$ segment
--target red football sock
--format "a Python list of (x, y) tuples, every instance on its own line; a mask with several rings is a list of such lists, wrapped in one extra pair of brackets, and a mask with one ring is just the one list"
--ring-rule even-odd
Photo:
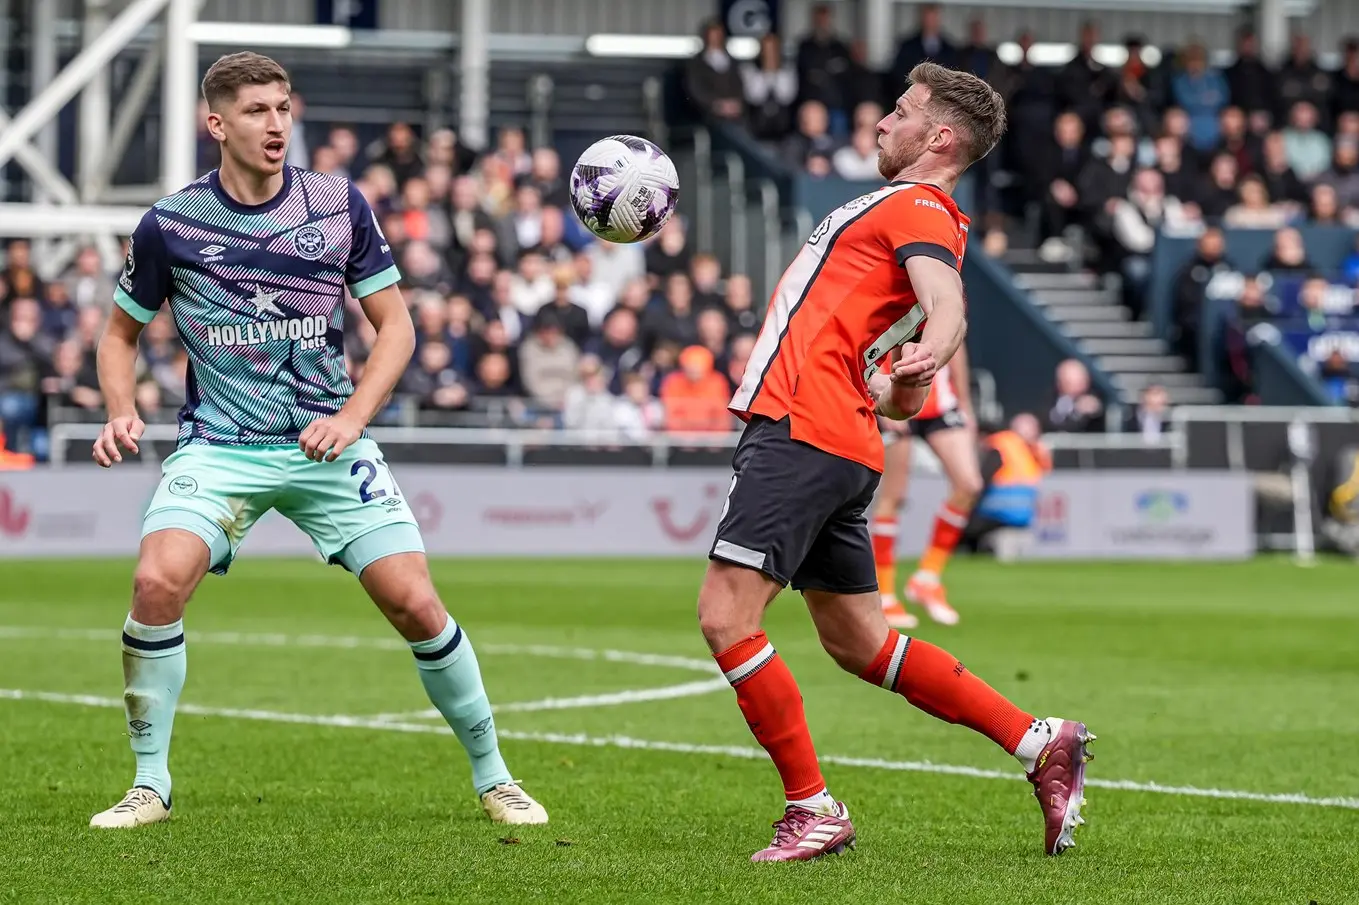
[(716, 661), (735, 690), (739, 706), (754, 736), (769, 754), (782, 778), (787, 801), (800, 801), (815, 796), (826, 788), (806, 721), (800, 691), (790, 671), (769, 642), (764, 632), (759, 632), (715, 655)]
[(896, 578), (895, 557), (895, 547), (897, 538), (898, 518), (894, 515), (875, 515), (870, 527), (872, 543), (877, 579), (880, 592), (885, 595), (894, 595)]
[(1033, 717), (1017, 707), (968, 670), (955, 657), (938, 647), (916, 638), (909, 638), (892, 629), (875, 660), (860, 677), (866, 681), (901, 694), (914, 706), (946, 722), (964, 725), (986, 736), (1012, 754), (1033, 722)]
[(952, 553), (961, 539), (969, 520), (969, 513), (946, 503), (937, 514), (930, 543), (919, 563), (919, 571), (940, 575)]

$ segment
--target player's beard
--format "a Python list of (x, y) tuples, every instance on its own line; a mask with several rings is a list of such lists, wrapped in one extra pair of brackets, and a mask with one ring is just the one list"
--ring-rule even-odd
[(880, 175), (889, 181), (895, 179), (904, 170), (915, 163), (924, 153), (928, 139), (924, 134), (902, 139), (893, 151), (881, 147), (878, 159), (878, 167)]

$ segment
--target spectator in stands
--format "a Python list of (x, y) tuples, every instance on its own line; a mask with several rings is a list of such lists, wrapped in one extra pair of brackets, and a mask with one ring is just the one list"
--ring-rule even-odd
[(572, 302), (586, 311), (592, 328), (597, 331), (602, 325), (606, 316), (614, 307), (617, 300), (610, 285), (595, 278), (593, 259), (586, 253), (579, 251), (572, 260), (575, 277), (575, 281), (569, 290), (569, 296)]
[(66, 340), (56, 346), (51, 362), (44, 367), (40, 387), (48, 405), (77, 408), (93, 411), (99, 411), (103, 404), (94, 364), (77, 340)]
[(449, 246), (451, 239), (451, 225), (445, 212), (432, 204), (430, 185), (423, 176), (416, 176), (407, 180), (401, 191), (401, 200), (398, 209), (404, 228), (404, 234), (410, 240), (428, 243), (433, 249), (441, 251)]
[(99, 253), (93, 246), (86, 246), (81, 248), (72, 267), (64, 278), (67, 293), (69, 297), (78, 308), (90, 306), (106, 309), (112, 304), (113, 292), (113, 280), (104, 270)]
[(1289, 211), (1271, 203), (1264, 181), (1259, 176), (1247, 175), (1238, 185), (1239, 201), (1226, 210), (1223, 219), (1224, 225), (1230, 228), (1253, 229), (1279, 229), (1289, 220)]
[(592, 257), (592, 269), (597, 279), (609, 285), (616, 296), (621, 295), (629, 282), (646, 277), (646, 263), (644, 250), (636, 244), (627, 244), (603, 242), (593, 242), (585, 252)]
[(831, 158), (832, 166), (836, 174), (845, 179), (859, 181), (874, 181), (879, 179), (877, 133), (872, 129), (857, 128), (853, 133), (848, 145), (835, 151)]
[(352, 180), (365, 169), (367, 161), (361, 157), (358, 139), (353, 129), (346, 126), (335, 126), (330, 129), (326, 145), (334, 152), (336, 160), (336, 173)]
[(422, 343), (412, 365), (403, 377), (398, 391), (414, 398), (421, 411), (453, 411), (465, 408), (469, 401), (469, 393), (452, 363), (451, 351), (447, 343), (434, 341)]
[(0, 272), (0, 283), (5, 291), (0, 294), (0, 308), (15, 298), (43, 298), (45, 291), (44, 282), (38, 278), (31, 264), (31, 246), (28, 240), (15, 238), (9, 241), (6, 247), (6, 264), (4, 270)]
[(662, 305), (650, 308), (642, 316), (642, 330), (644, 347), (654, 348), (658, 342), (663, 340), (678, 344), (682, 347), (697, 342), (698, 337), (692, 285), (688, 275), (676, 272), (668, 278), (665, 285)]
[(388, 169), (392, 175), (398, 190), (410, 179), (420, 174), (425, 167), (414, 132), (408, 124), (403, 122), (395, 122), (388, 127), (385, 142), (376, 146), (376, 153), (372, 157), (372, 162)]
[(452, 182), (449, 196), (451, 204), (450, 219), (450, 239), (449, 254), (451, 266), (459, 269), (464, 265), (477, 231), (494, 229), (494, 222), (488, 213), (480, 207), (477, 180), (470, 175), (457, 176)]
[(1338, 196), (1334, 187), (1326, 182), (1317, 182), (1311, 188), (1310, 199), (1306, 219), (1313, 225), (1338, 227), (1343, 225), (1344, 213), (1339, 205)]
[(580, 355), (579, 349), (564, 333), (560, 322), (554, 313), (547, 311), (534, 320), (530, 335), (519, 345), (519, 371), (524, 388), (535, 404), (544, 412), (557, 414), (561, 411), (567, 390), (576, 380)]
[(1251, 26), (1243, 26), (1237, 33), (1236, 59), (1224, 72), (1228, 87), (1231, 103), (1245, 110), (1248, 115), (1261, 111), (1273, 117), (1277, 111), (1277, 90), (1275, 74), (1259, 59), (1259, 44), (1257, 35)]
[(1150, 258), (1159, 232), (1166, 230), (1181, 232), (1197, 219), (1178, 200), (1165, 195), (1163, 178), (1156, 169), (1144, 168), (1137, 171), (1126, 198), (1117, 199), (1111, 214), (1111, 230), (1115, 244), (1113, 255), (1123, 275), (1123, 300), (1135, 319), (1141, 318), (1142, 302), (1151, 273)]
[(1059, 111), (1054, 82), (1054, 74), (1045, 68), (1034, 65), (1030, 58), (1030, 52), (1034, 42), (1034, 34), (1027, 30), (1016, 36), (1022, 59), (1015, 66), (1006, 68), (1003, 83), (1006, 90), (1007, 113), (1009, 124), (1008, 139), (1002, 146), (1006, 154), (1007, 169), (1021, 173), (1026, 172), (1026, 164), (1031, 153), (1047, 146), (1053, 131), (1053, 123)]
[(1354, 247), (1341, 263), (1340, 272), (1343, 279), (1348, 285), (1359, 287), (1359, 235), (1356, 235)]
[(1221, 108), (1218, 118), (1220, 140), (1214, 153), (1228, 153), (1235, 159), (1239, 173), (1252, 174), (1259, 168), (1261, 139), (1249, 132), (1245, 113), (1239, 106), (1231, 105)]
[(401, 270), (404, 285), (414, 288), (434, 290), (441, 293), (451, 292), (454, 287), (454, 278), (443, 258), (427, 241), (409, 241), (400, 255)]
[(1120, 133), (1110, 137), (1108, 158), (1088, 160), (1080, 173), (1076, 186), (1079, 206), (1098, 249), (1097, 270), (1107, 272), (1117, 267), (1117, 257), (1112, 222), (1112, 218), (1120, 199), (1126, 198), (1131, 186), (1136, 150), (1135, 142), (1130, 134)]
[(696, 330), (699, 346), (708, 350), (714, 358), (714, 367), (719, 371), (725, 371), (729, 333), (729, 325), (725, 314), (717, 308), (706, 308), (699, 311), (696, 321)]
[(1195, 256), (1181, 268), (1173, 283), (1173, 320), (1171, 326), (1171, 340), (1173, 349), (1188, 361), (1190, 371), (1197, 371), (1199, 360), (1199, 337), (1208, 286), (1217, 275), (1233, 272), (1233, 268), (1225, 259), (1225, 239), (1220, 228), (1210, 227), (1198, 238)]
[(53, 342), (41, 332), (41, 310), (37, 301), (27, 297), (15, 297), (8, 304), (8, 323), (0, 333), (0, 419), (7, 423), (18, 433), (33, 426), (37, 421), (40, 377), (52, 358)]
[(32, 454), (15, 451), (10, 447), (4, 420), (0, 417), (0, 471), (14, 471), (31, 469), (36, 464), (36, 459)]
[(526, 178), (526, 183), (537, 189), (543, 204), (561, 208), (566, 208), (570, 204), (569, 187), (566, 180), (561, 176), (560, 157), (556, 150), (548, 147), (539, 147), (532, 152), (530, 172)]
[[(797, 100), (803, 101), (814, 100), (824, 104), (838, 130), (843, 132), (848, 123), (849, 112), (859, 98), (852, 93), (854, 86), (850, 84), (852, 61), (851, 49), (835, 31), (831, 4), (819, 3), (811, 9), (812, 29), (798, 44), (796, 58), (796, 78), (799, 90)], [(871, 99), (878, 100), (881, 84), (872, 92)]]
[(75, 329), (78, 313), (68, 293), (66, 283), (60, 280), (47, 283), (45, 296), (41, 305), (43, 312), (43, 332), (49, 336), (58, 339), (66, 336)]
[(727, 359), (726, 375), (733, 393), (741, 385), (748, 362), (757, 341), (755, 334), (751, 333), (741, 333), (732, 339)]
[(761, 38), (759, 56), (755, 62), (743, 64), (740, 68), (744, 97), (748, 112), (749, 129), (756, 138), (765, 141), (774, 141), (787, 134), (792, 124), (792, 107), (798, 98), (799, 82), (798, 71), (783, 58), (781, 39), (771, 31)]
[(285, 164), (306, 169), (311, 161), (311, 144), (307, 137), (306, 104), (302, 95), (295, 90), (290, 93), (292, 128), (289, 144), (286, 150)]
[(711, 352), (701, 346), (688, 346), (679, 355), (680, 369), (668, 375), (664, 380), (658, 395), (666, 413), (666, 429), (673, 432), (718, 432), (730, 429), (732, 418), (727, 409), (730, 396), (729, 385), (725, 377), (714, 369), (714, 360)]
[(744, 115), (743, 88), (740, 75), (726, 48), (727, 34), (721, 20), (711, 19), (703, 25), (702, 33), (704, 48), (686, 64), (684, 72), (684, 87), (692, 103), (701, 115), (727, 121), (740, 121)]
[(1318, 375), (1327, 396), (1333, 404), (1355, 407), (1359, 405), (1359, 380), (1355, 379), (1353, 368), (1341, 350), (1335, 348), (1320, 365)]
[(1292, 227), (1279, 230), (1275, 235), (1271, 252), (1263, 264), (1262, 269), (1277, 276), (1284, 273), (1295, 273), (1309, 271), (1315, 269), (1308, 257), (1301, 233)]
[(623, 374), (637, 369), (645, 358), (640, 339), (638, 315), (627, 307), (619, 307), (612, 310), (605, 319), (600, 335), (592, 339), (586, 351), (598, 359), (613, 375), (610, 388), (612, 392), (618, 393), (623, 391)]
[(990, 82), (1002, 66), (995, 49), (987, 40), (985, 19), (979, 16), (968, 20), (968, 42), (958, 53), (958, 68), (971, 72)]
[(532, 169), (532, 157), (527, 148), (527, 141), (523, 129), (511, 126), (497, 130), (496, 147), (491, 155), (505, 166), (511, 179), (516, 182), (529, 175)]
[(819, 101), (806, 101), (798, 109), (797, 130), (784, 139), (781, 151), (785, 164), (795, 170), (806, 169), (809, 158), (814, 154), (819, 154), (828, 158), (838, 148), (839, 142), (829, 133), (829, 121), (826, 109)]
[(1218, 114), (1229, 103), (1229, 89), (1226, 81), (1220, 72), (1207, 66), (1207, 53), (1202, 43), (1193, 40), (1183, 51), (1180, 70), (1171, 80), (1172, 101), (1189, 116), (1190, 124), (1189, 141), (1196, 149), (1208, 153), (1218, 145), (1220, 134)]
[(1058, 117), (1054, 125), (1052, 138), (1046, 140), (1045, 145), (1024, 156), (1029, 184), (1041, 211), (1040, 227), (1043, 240), (1039, 253), (1046, 261), (1061, 261), (1069, 259), (1072, 252), (1070, 245), (1062, 238), (1068, 229), (1079, 224), (1081, 216), (1079, 195), (1075, 186), (1090, 161), (1084, 146), (1084, 123), (1075, 113), (1067, 112)]
[(567, 338), (579, 348), (583, 348), (590, 340), (592, 333), (589, 315), (585, 309), (572, 301), (571, 290), (575, 284), (576, 278), (574, 265), (562, 264), (553, 269), (551, 276), (554, 287), (554, 297), (535, 314), (534, 321), (550, 316), (554, 318)]
[(1273, 131), (1266, 134), (1262, 142), (1262, 159), (1259, 176), (1265, 181), (1267, 193), (1276, 203), (1287, 203), (1298, 209), (1309, 199), (1309, 194), (1306, 186), (1290, 166), (1283, 132)]
[(904, 85), (911, 70), (919, 63), (928, 60), (952, 68), (958, 65), (957, 49), (942, 32), (940, 8), (937, 3), (924, 3), (919, 8), (919, 28), (915, 33), (903, 40), (899, 46), (888, 77), (885, 101), (894, 102)]
[(1334, 144), (1332, 166), (1318, 178), (1320, 182), (1330, 186), (1335, 191), (1337, 205), (1342, 208), (1359, 208), (1359, 141), (1346, 138), (1337, 140)]
[(476, 152), (460, 142), (458, 135), (453, 129), (443, 128), (434, 132), (430, 137), (428, 143), (427, 156), (429, 164), (446, 168), (451, 177), (463, 174), (471, 170), (477, 158)]
[(1126, 431), (1139, 434), (1145, 442), (1152, 443), (1159, 441), (1163, 437), (1168, 426), (1170, 408), (1168, 394), (1165, 388), (1158, 384), (1149, 384), (1141, 390), (1138, 405), (1131, 413), (1125, 426)]
[(754, 332), (760, 330), (761, 322), (759, 314), (754, 310), (751, 281), (746, 274), (733, 274), (726, 279), (726, 309), (731, 322), (731, 332), (734, 334), (742, 332)]
[(662, 227), (656, 239), (646, 244), (644, 255), (644, 264), (649, 284), (654, 288), (659, 287), (661, 283), (673, 273), (688, 271), (692, 257), (692, 251), (687, 244), (686, 228), (683, 219), (677, 215), (673, 215)]
[(1291, 169), (1302, 181), (1309, 181), (1324, 171), (1330, 164), (1332, 156), (1331, 140), (1319, 127), (1317, 108), (1308, 102), (1302, 101), (1293, 105), (1288, 118), (1289, 126), (1284, 131), (1283, 135), (1286, 158)]
[(446, 305), (446, 329), (443, 339), (450, 349), (451, 364), (461, 377), (470, 377), (473, 371), (474, 341), (475, 330), (480, 326), (480, 319), (468, 298), (462, 295), (449, 296)]
[(884, 80), (882, 74), (868, 65), (867, 43), (861, 39), (856, 39), (850, 45), (850, 62), (847, 71), (842, 79), (847, 102), (851, 109), (857, 110), (863, 103), (872, 103), (881, 107), (883, 98), (891, 94), (890, 90), (884, 92)]
[(1237, 186), (1239, 174), (1235, 158), (1231, 155), (1226, 153), (1213, 156), (1208, 171), (1208, 181), (1201, 189), (1198, 200), (1203, 217), (1206, 221), (1220, 223), (1229, 208), (1238, 203), (1239, 197)]
[(1056, 80), (1057, 97), (1061, 108), (1072, 110), (1080, 116), (1088, 131), (1093, 131), (1098, 122), (1113, 85), (1113, 76), (1105, 66), (1094, 59), (1093, 52), (1099, 38), (1098, 25), (1093, 21), (1086, 21), (1081, 27), (1077, 52), (1074, 58), (1059, 71)]
[(693, 306), (700, 310), (707, 308), (724, 308), (725, 302), (720, 284), (721, 278), (721, 264), (715, 255), (702, 253), (694, 256), (691, 261), (689, 273), (693, 292)]
[(1298, 104), (1306, 103), (1312, 110), (1315, 118), (1321, 111), (1330, 112), (1331, 76), (1318, 65), (1312, 50), (1309, 37), (1303, 31), (1295, 31), (1291, 38), (1290, 55), (1277, 73), (1278, 120), (1283, 121), (1286, 115), (1290, 119)]
[(533, 185), (523, 184), (515, 192), (512, 213), (501, 221), (498, 228), (498, 247), (500, 251), (502, 264), (507, 266), (527, 250), (539, 248), (542, 238), (543, 205), (540, 193)]
[(651, 394), (648, 379), (644, 374), (630, 371), (622, 377), (622, 397), (617, 415), (623, 436), (631, 440), (641, 440), (654, 431), (663, 430), (665, 426), (665, 411), (663, 405)]
[(1149, 134), (1155, 131), (1157, 123), (1156, 109), (1159, 99), (1150, 87), (1150, 71), (1143, 58), (1144, 42), (1140, 37), (1131, 36), (1125, 40), (1126, 59), (1114, 76), (1110, 103), (1129, 111), (1133, 118), (1138, 134)]
[(543, 257), (537, 250), (527, 250), (520, 255), (516, 275), (511, 281), (510, 290), (510, 299), (514, 307), (521, 315), (531, 318), (556, 296), (556, 285)]
[(586, 354), (581, 357), (578, 368), (579, 381), (567, 389), (563, 405), (562, 425), (565, 429), (613, 433), (622, 429), (624, 418), (621, 402), (608, 388), (609, 376), (600, 360), (592, 355)]
[(1201, 177), (1197, 169), (1185, 162), (1182, 141), (1174, 135), (1165, 134), (1158, 137), (1154, 144), (1155, 164), (1157, 171), (1161, 174), (1166, 195), (1177, 199), (1187, 205), (1192, 205), (1197, 209), (1197, 200), (1200, 190), (1199, 181)]
[(1342, 44), (1343, 57), (1340, 69), (1333, 74), (1332, 93), (1332, 115), (1337, 124), (1344, 113), (1359, 113), (1359, 38), (1349, 37)]
[(1089, 373), (1084, 364), (1075, 359), (1066, 359), (1058, 365), (1055, 377), (1056, 397), (1048, 412), (1047, 429), (1052, 431), (1069, 432), (1097, 432), (1103, 429), (1104, 405), (1097, 395), (1093, 394)]

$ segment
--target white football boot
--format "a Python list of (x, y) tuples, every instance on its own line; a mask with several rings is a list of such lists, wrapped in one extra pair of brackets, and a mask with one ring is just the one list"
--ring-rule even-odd
[(112, 807), (93, 816), (90, 822), (91, 828), (112, 829), (125, 829), (165, 821), (170, 818), (170, 810), (155, 791), (141, 787), (135, 787), (127, 792), (123, 799)]
[(548, 823), (548, 815), (544, 807), (531, 797), (515, 782), (499, 784), (481, 796), (482, 806), (492, 821), (496, 823), (523, 825), (540, 825)]

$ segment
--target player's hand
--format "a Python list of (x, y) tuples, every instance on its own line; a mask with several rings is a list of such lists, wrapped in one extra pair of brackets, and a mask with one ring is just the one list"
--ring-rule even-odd
[(145, 430), (145, 424), (138, 416), (121, 416), (110, 420), (103, 428), (93, 447), (93, 458), (101, 466), (107, 468), (114, 464), (122, 461), (121, 448), (135, 454), (139, 452), (138, 442)]
[(900, 356), (893, 366), (892, 373), (892, 381), (896, 384), (909, 387), (924, 387), (930, 385), (939, 368), (939, 363), (932, 350), (920, 343), (906, 343), (901, 347)]
[(341, 413), (313, 421), (299, 436), (299, 446), (309, 460), (333, 462), (351, 445), (359, 439), (363, 431), (363, 426)]

